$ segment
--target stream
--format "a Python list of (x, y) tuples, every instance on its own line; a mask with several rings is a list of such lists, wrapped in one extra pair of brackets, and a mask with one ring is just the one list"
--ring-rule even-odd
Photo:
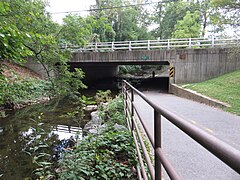
[[(72, 112), (76, 108), (76, 104), (74, 104), (70, 98), (64, 98), (60, 99), (56, 99), (46, 103), (33, 105), (14, 112), (9, 112), (6, 118), (0, 118), (0, 180), (4, 179), (9, 180), (20, 180), (32, 178), (34, 168), (33, 159), (27, 152), (31, 146), (34, 147), (34, 140), (44, 141), (52, 145), (49, 148), (49, 154), (53, 153), (57, 145), (61, 145), (64, 141), (77, 136), (81, 139), (83, 133), (82, 130), (85, 125), (90, 119), (90, 113), (85, 114), (85, 117), (80, 120), (77, 118), (66, 117), (67, 112)], [(162, 78), (152, 78), (143, 83), (142, 87), (149, 89), (155, 88), (159, 89), (168, 87), (168, 79), (160, 77)], [(88, 89), (84, 94), (88, 94), (88, 97), (94, 97), (97, 88), (95, 87), (91, 90)], [(114, 84), (114, 88), (110, 90), (112, 91), (112, 97), (119, 93), (119, 89)], [(33, 133), (40, 127), (41, 131), (46, 135), (40, 136)], [(134, 85), (140, 85), (139, 80), (132, 80)], [(109, 89), (110, 85), (109, 85), (105, 87)], [(109, 84), (111, 81), (106, 80)]]
[(0, 118), (0, 179), (15, 180), (21, 180), (27, 177), (31, 177), (33, 169), (32, 157), (24, 151), (27, 151), (34, 138), (36, 138), (33, 133), (36, 129), (39, 124), (46, 135), (37, 137), (38, 139), (44, 138), (44, 142), (45, 141), (52, 145), (52, 147), (48, 147), (52, 150), (56, 144), (60, 144), (62, 140), (71, 138), (78, 134), (80, 139), (82, 134), (82, 129), (86, 123), (90, 120), (90, 116), (85, 117), (82, 121), (64, 116), (67, 112), (74, 110), (75, 106), (69, 98), (64, 98), (60, 100), (54, 100), (44, 104), (38, 104), (30, 106), (15, 112), (10, 112), (6, 118)]

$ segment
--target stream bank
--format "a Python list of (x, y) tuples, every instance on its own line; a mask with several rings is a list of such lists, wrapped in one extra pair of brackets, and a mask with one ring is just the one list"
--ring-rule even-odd
[[(63, 115), (72, 110), (76, 106), (70, 101), (72, 99), (64, 98), (60, 100), (56, 99), (42, 104), (37, 104), (29, 106), (14, 112), (8, 112), (8, 116), (5, 118), (0, 118), (0, 175), (2, 175), (1, 179), (22, 179), (32, 176), (32, 172), (35, 166), (32, 161), (32, 157), (28, 155), (25, 151), (27, 151), (31, 145), (32, 142), (37, 138), (42, 141), (47, 142), (50, 146), (51, 150), (55, 145), (60, 143), (62, 139), (67, 139), (75, 135), (77, 131), (81, 137), (83, 127), (89, 120), (89, 115), (84, 119), (80, 122), (70, 118)], [(40, 128), (45, 135), (38, 136), (34, 136), (34, 131)]]
[[(95, 147), (101, 152), (112, 152), (108, 154), (103, 155), (111, 157), (113, 164), (104, 163), (112, 167), (116, 165), (123, 166), (123, 174), (119, 171), (110, 171), (112, 177), (119, 177), (117, 176), (126, 177), (129, 175), (134, 178), (136, 171), (131, 168), (135, 162), (135, 151), (132, 142), (131, 135), (126, 128), (120, 123), (126, 123), (122, 112), (123, 108), (123, 104), (122, 100), (119, 96), (116, 100), (111, 101), (108, 105), (100, 103), (101, 112), (91, 112), (97, 107), (88, 107), (89, 110), (80, 121), (77, 116), (72, 116), (70, 112), (74, 112), (74, 108), (76, 108), (76, 104), (71, 98), (55, 99), (46, 103), (33, 105), (11, 113), (5, 118), (0, 118), (0, 179), (12, 179), (37, 178), (36, 173), (48, 179), (52, 179), (46, 172), (52, 172), (54, 179), (65, 176), (72, 170), (67, 170), (68, 166), (65, 166), (69, 159), (64, 159), (63, 156), (69, 156), (73, 153), (81, 159), (82, 157), (77, 153), (86, 142), (86, 138), (90, 140), (88, 146), (91, 147), (88, 151)], [(96, 124), (91, 124), (87, 134), (85, 133), (84, 141), (81, 140), (84, 133), (83, 129), (87, 127), (90, 123), (90, 111), (94, 119), (101, 120)], [(109, 145), (105, 147), (100, 144), (109, 140)], [(45, 161), (38, 161), (42, 156), (46, 156)], [(82, 174), (74, 173), (80, 176), (89, 177)], [(118, 154), (119, 148), (121, 149), (124, 144), (124, 148)], [(89, 157), (94, 164), (96, 160)], [(95, 174), (93, 176), (100, 177), (100, 174)], [(52, 162), (56, 165), (49, 165), (47, 164)], [(83, 168), (90, 164), (84, 164)], [(100, 139), (95, 142), (95, 138)], [(100, 133), (99, 126), (102, 128)], [(116, 153), (117, 156), (111, 156)], [(50, 166), (55, 167), (53, 170)], [(104, 147), (109, 150), (102, 149)], [(99, 154), (98, 150), (95, 153)], [(36, 161), (39, 164), (36, 166)], [(124, 167), (127, 165), (131, 167)]]

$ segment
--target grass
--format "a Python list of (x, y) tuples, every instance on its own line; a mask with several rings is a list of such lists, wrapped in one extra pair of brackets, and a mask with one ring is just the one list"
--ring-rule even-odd
[(213, 79), (198, 83), (190, 84), (186, 84), (181, 87), (185, 88), (190, 89), (200, 93), (207, 96), (221, 101), (229, 104), (232, 107), (224, 109), (225, 110), (232, 113), (239, 115), (240, 115), (240, 70), (230, 73), (229, 73)]

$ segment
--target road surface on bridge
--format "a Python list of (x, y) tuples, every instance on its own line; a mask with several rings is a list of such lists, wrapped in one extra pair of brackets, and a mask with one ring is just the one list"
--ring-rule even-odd
[[(190, 180), (239, 180), (240, 176), (234, 171), (222, 162), (200, 145), (164, 118), (162, 118), (162, 149), (183, 179)], [(182, 98), (173, 95), (155, 92), (145, 91), (144, 94), (158, 105), (171, 111), (172, 112), (177, 114), (186, 120), (207, 132), (215, 136), (225, 142), (240, 150), (240, 117), (206, 105)], [(144, 122), (149, 130), (153, 133), (153, 109), (138, 96), (135, 96), (136, 107), (145, 121)]]

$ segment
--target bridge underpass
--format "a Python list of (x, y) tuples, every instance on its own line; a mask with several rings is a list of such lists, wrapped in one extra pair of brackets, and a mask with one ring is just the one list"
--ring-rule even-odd
[[(98, 87), (102, 89), (107, 89), (113, 87), (113, 88), (117, 86), (117, 83), (121, 82), (122, 79), (127, 79), (131, 81), (132, 82), (140, 82), (135, 84), (138, 87), (142, 89), (146, 89), (146, 87), (148, 87), (147, 89), (157, 89), (161, 90), (168, 91), (169, 85), (169, 77), (168, 72), (169, 62), (167, 61), (161, 61), (149, 62), (145, 61), (147, 62), (138, 62), (140, 63), (132, 62), (72, 62), (70, 63), (71, 71), (73, 71), (75, 67), (76, 68), (81, 68), (85, 73), (85, 77), (83, 81), (88, 85), (91, 87), (94, 86), (94, 87)], [(144, 74), (141, 76), (128, 77), (124, 76), (119, 76), (118, 72), (120, 64), (121, 65), (126, 65), (124, 66), (135, 65), (143, 65), (160, 66), (165, 67), (165, 69), (163, 73), (154, 72), (155, 74), (153, 78), (151, 71), (149, 76), (144, 76)]]

